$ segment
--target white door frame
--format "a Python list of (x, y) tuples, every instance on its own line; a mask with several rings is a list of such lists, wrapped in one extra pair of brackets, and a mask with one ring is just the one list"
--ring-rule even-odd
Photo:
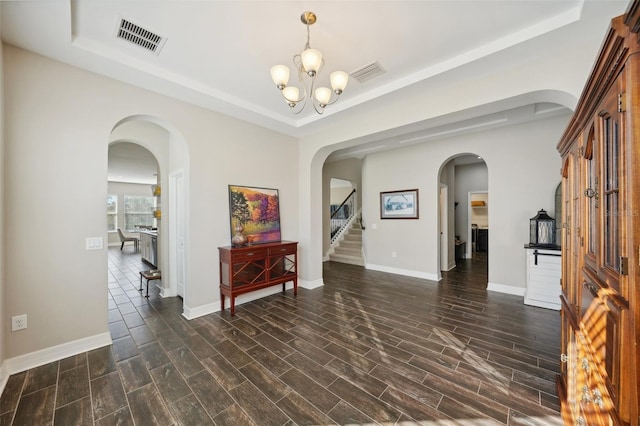
[(440, 225), (439, 229), (440, 233), (440, 271), (447, 271), (450, 269), (449, 264), (448, 223), (448, 186), (442, 183), (440, 184), (439, 203), (440, 206), (439, 211), (440, 216), (439, 221)]
[[(173, 296), (180, 295), (185, 299), (185, 294), (187, 290), (186, 258), (185, 251), (186, 246), (185, 241), (179, 242), (178, 239), (179, 230), (184, 239), (186, 228), (185, 219), (186, 205), (185, 207), (184, 171), (180, 169), (169, 174), (169, 259), (169, 294)], [(184, 283), (184, 290), (179, 291), (178, 286), (179, 283)], [(178, 243), (183, 243), (182, 250), (178, 250)], [(182, 276), (178, 278), (178, 271), (182, 271)], [(181, 258), (178, 257), (181, 252)], [(178, 266), (181, 261), (181, 267)], [(180, 190), (180, 195), (177, 194)]]

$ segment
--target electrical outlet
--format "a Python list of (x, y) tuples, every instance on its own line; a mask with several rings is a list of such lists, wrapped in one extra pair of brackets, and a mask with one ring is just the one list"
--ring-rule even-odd
[(27, 314), (22, 314), (24, 315), (20, 315), (12, 317), (12, 331), (16, 331), (24, 329), (28, 328), (27, 327)]
[(392, 251), (391, 256), (392, 258), (396, 258), (397, 257), (397, 253), (394, 251)]

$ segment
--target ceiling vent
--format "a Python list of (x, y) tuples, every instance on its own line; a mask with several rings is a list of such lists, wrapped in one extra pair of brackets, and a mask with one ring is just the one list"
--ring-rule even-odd
[(386, 72), (380, 65), (377, 61), (374, 62), (363, 67), (350, 73), (351, 77), (357, 80), (361, 83), (376, 77)]
[(148, 51), (158, 55), (167, 39), (163, 37), (137, 25), (128, 20), (123, 18), (119, 18), (120, 22), (117, 28), (117, 38), (121, 39), (139, 46)]

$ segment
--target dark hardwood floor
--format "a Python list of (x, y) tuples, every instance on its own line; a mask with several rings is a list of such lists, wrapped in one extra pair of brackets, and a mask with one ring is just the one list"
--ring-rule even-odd
[(109, 248), (109, 326), (114, 344), (11, 376), (0, 400), (0, 425), (208, 425), (340, 425), (371, 424), (394, 425), (562, 425), (554, 383), (559, 357), (559, 316), (557, 312), (523, 305), (523, 298), (486, 291), (486, 257), (465, 260), (438, 283), (368, 270), (361, 267), (329, 262), (324, 264), (324, 287), (313, 290), (300, 289), (297, 298), (290, 291), (238, 306), (234, 318), (226, 311), (187, 321), (182, 316), (181, 298), (160, 298), (154, 287), (148, 300), (138, 292), (139, 271), (146, 268), (138, 255)]

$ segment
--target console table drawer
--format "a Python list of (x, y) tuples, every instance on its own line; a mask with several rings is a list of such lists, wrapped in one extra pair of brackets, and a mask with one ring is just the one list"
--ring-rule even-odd
[(297, 250), (297, 244), (293, 243), (295, 244), (288, 244), (280, 246), (274, 247), (270, 247), (268, 248), (268, 252), (269, 256), (279, 255), (283, 255), (296, 254)]
[(250, 261), (257, 259), (262, 259), (266, 257), (267, 253), (267, 249), (263, 248), (258, 248), (250, 250), (243, 250), (233, 254), (233, 262), (237, 262)]

